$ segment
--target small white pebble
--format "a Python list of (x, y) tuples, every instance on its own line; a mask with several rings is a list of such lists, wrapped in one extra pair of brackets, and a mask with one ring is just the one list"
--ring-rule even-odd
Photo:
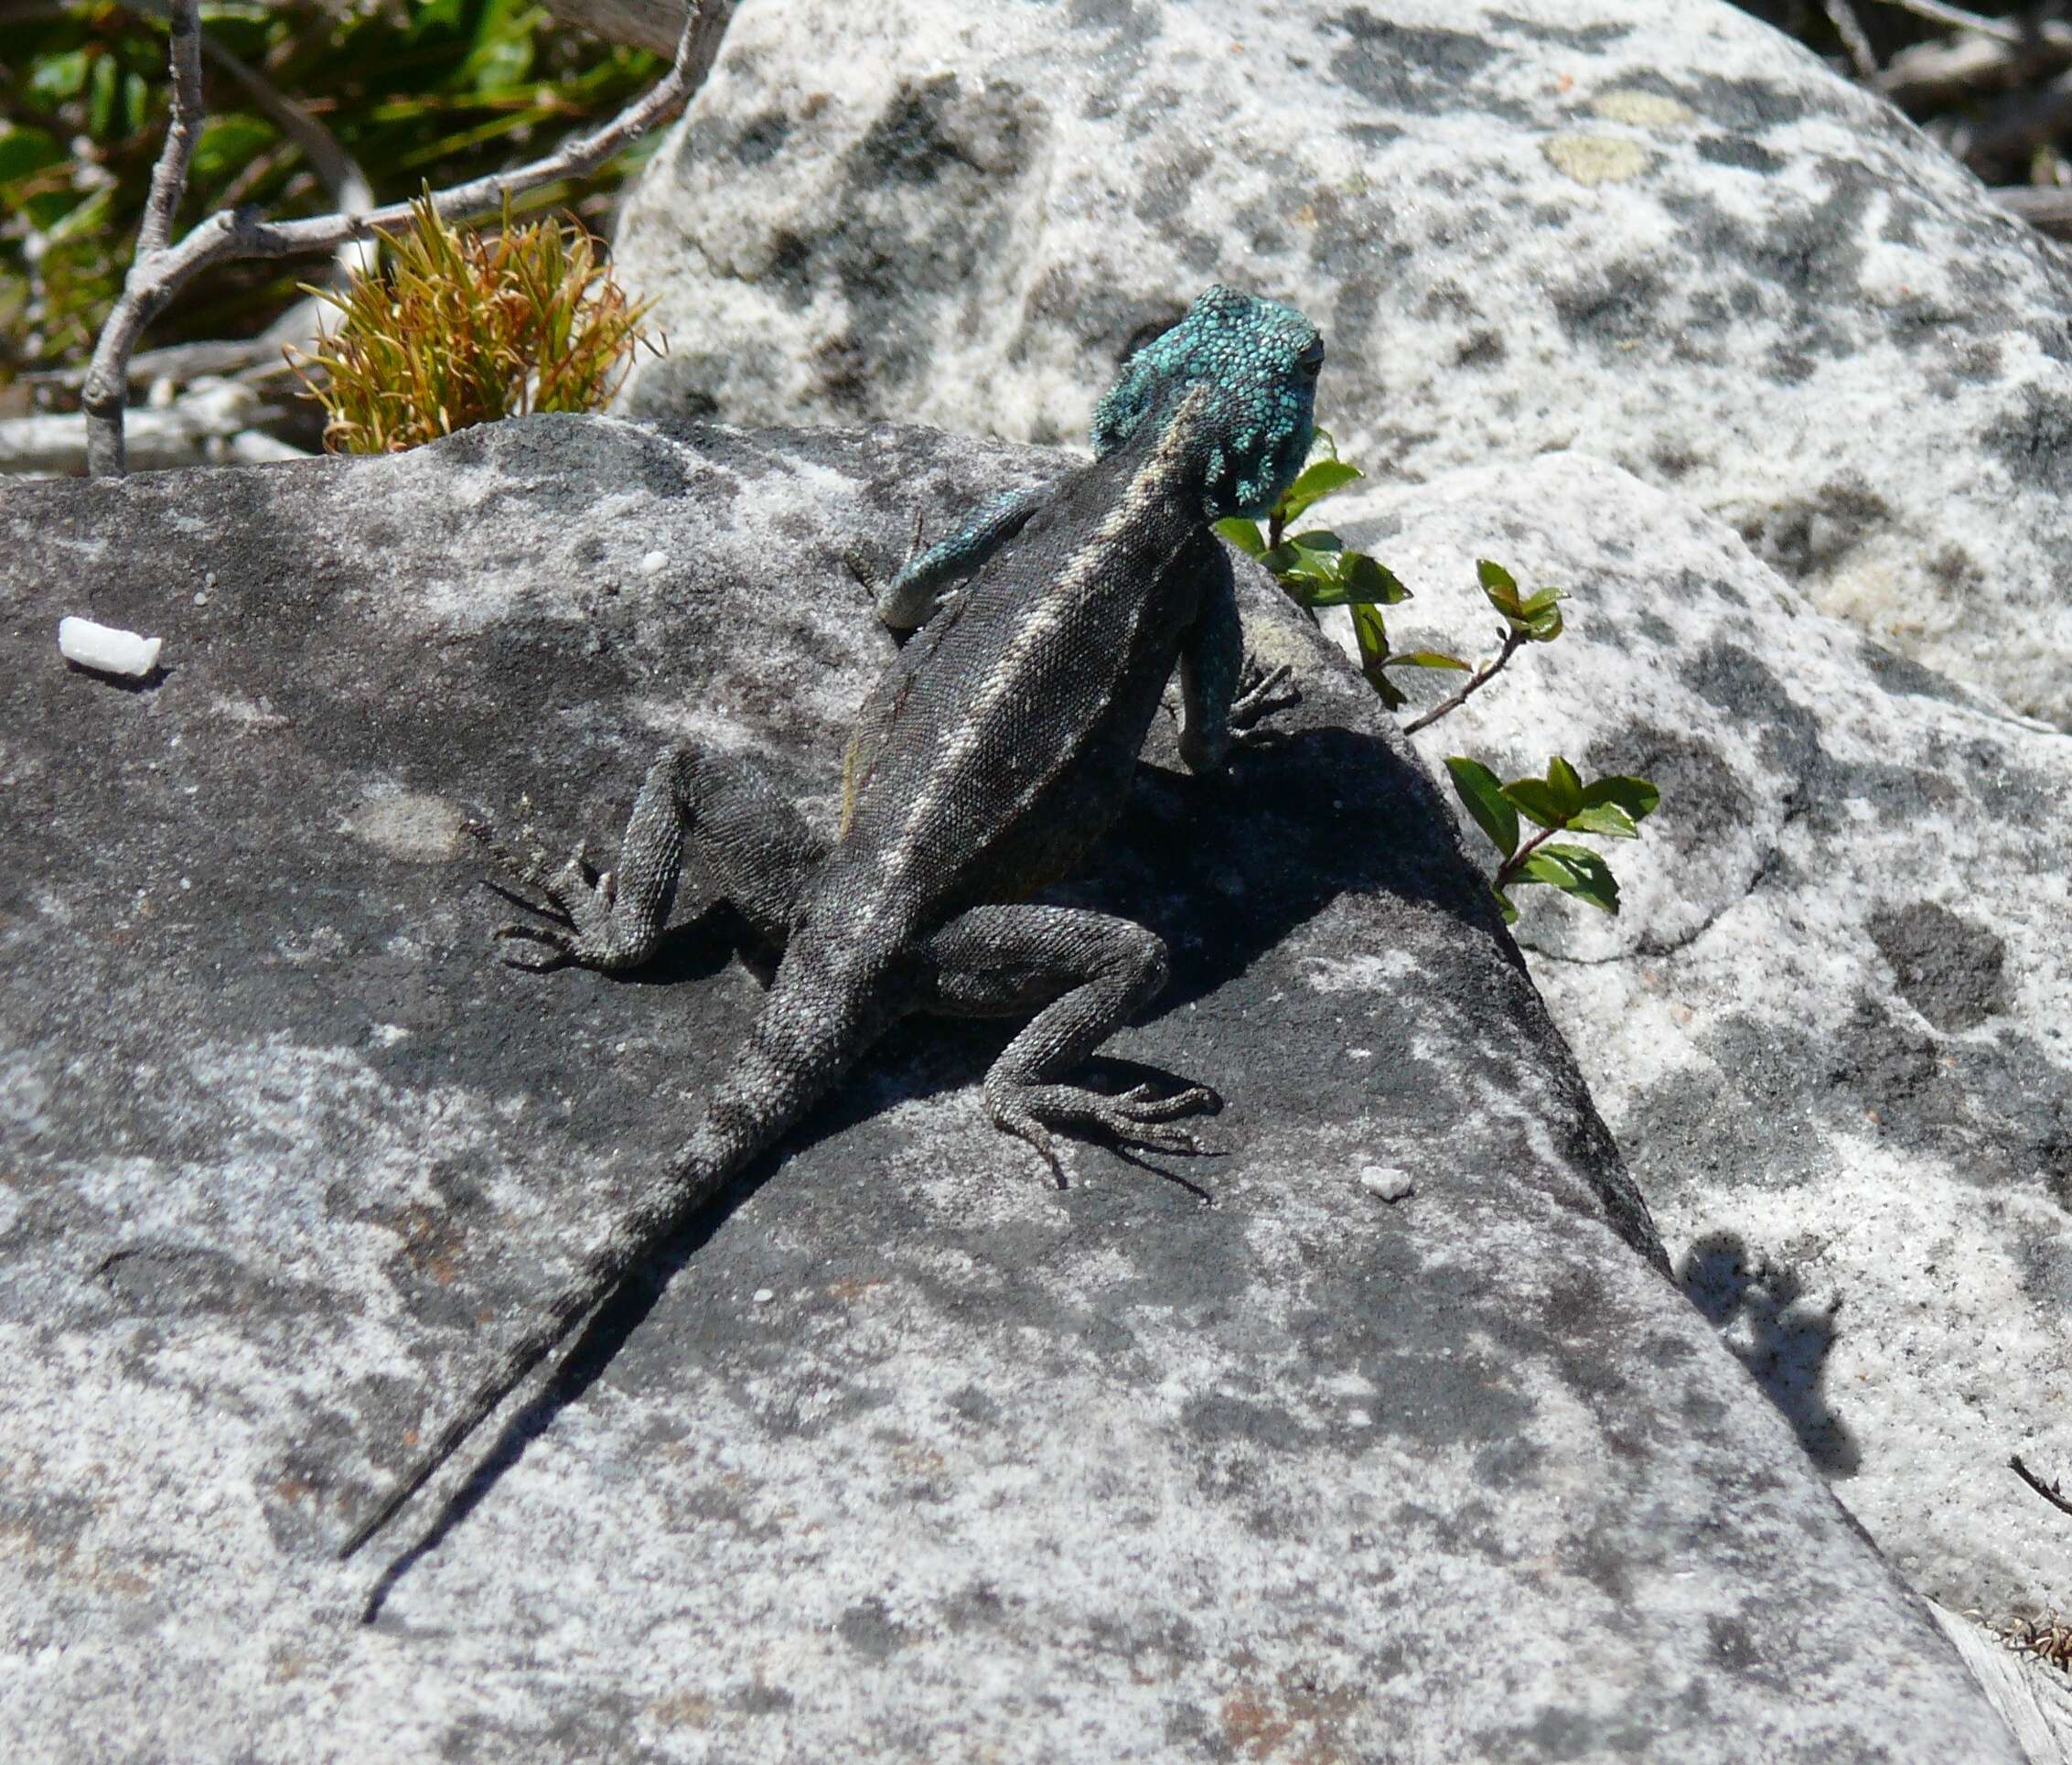
[(669, 561), (668, 554), (660, 550), (650, 550), (641, 559), (639, 568), (644, 575), (651, 576), (658, 574), (666, 567)]
[(757, 1290), (754, 1296), (754, 1302), (758, 1305), (769, 1303), (775, 1297), (774, 1290), (766, 1287)]
[(1414, 1184), (1409, 1174), (1400, 1168), (1370, 1165), (1364, 1168), (1360, 1174), (1361, 1186), (1369, 1192), (1391, 1204), (1403, 1200), (1414, 1193)]
[(67, 662), (107, 674), (137, 678), (148, 676), (156, 665), (163, 640), (156, 638), (146, 639), (128, 630), (107, 627), (81, 617), (61, 618), (58, 632), (60, 654)]
[(193, 604), (199, 608), (208, 605), (209, 597), (206, 591), (199, 591), (193, 597)]

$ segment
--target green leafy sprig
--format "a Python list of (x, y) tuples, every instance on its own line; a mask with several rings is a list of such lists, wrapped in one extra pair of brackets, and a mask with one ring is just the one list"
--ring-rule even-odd
[[(1522, 777), (1506, 782), (1482, 762), (1457, 755), (1445, 760), (1454, 787), (1471, 817), (1499, 850), (1502, 861), (1491, 886), (1508, 924), (1517, 921), (1518, 912), (1507, 891), (1524, 884), (1548, 884), (1616, 916), (1619, 909), (1619, 886), (1603, 855), (1589, 847), (1552, 840), (1562, 832), (1637, 839), (1637, 823), (1657, 807), (1660, 794), (1649, 780), (1622, 775), (1606, 776), (1585, 784), (1569, 760), (1557, 756), (1550, 759), (1544, 778)], [(1520, 816), (1542, 830), (1520, 844)]]
[(1345, 546), (1338, 534), (1324, 528), (1287, 535), (1287, 529), (1311, 507), (1365, 478), (1360, 469), (1337, 458), (1329, 432), (1318, 430), (1318, 441), (1327, 457), (1309, 463), (1270, 511), (1263, 533), (1258, 522), (1235, 517), (1216, 522), (1216, 532), (1272, 572), (1289, 596), (1313, 618), (1325, 608), (1345, 606), (1350, 612), (1363, 673), (1390, 709), (1399, 708), (1409, 701), (1384, 672), (1392, 667), (1440, 668), (1469, 672), (1469, 663), (1436, 651), (1393, 652), (1381, 609), (1411, 598), (1411, 590), (1385, 565), (1370, 555)]
[[(1491, 559), (1477, 559), (1476, 574), (1484, 597), (1502, 620), (1498, 654), (1478, 667), (1445, 651), (1393, 651), (1381, 609), (1411, 597), (1411, 591), (1383, 563), (1349, 547), (1331, 530), (1287, 531), (1311, 506), (1362, 479), (1359, 469), (1339, 459), (1330, 436), (1318, 431), (1326, 457), (1310, 462), (1270, 512), (1263, 531), (1254, 520), (1230, 519), (1216, 523), (1217, 533), (1272, 572), (1289, 596), (1314, 619), (1322, 608), (1345, 605), (1351, 615), (1363, 673), (1390, 710), (1409, 702), (1385, 672), (1397, 666), (1445, 670), (1469, 674), (1459, 690), (1404, 726), (1406, 735), (1419, 732), (1457, 709), (1497, 675), (1528, 644), (1553, 642), (1563, 634), (1562, 590), (1548, 587), (1523, 595), (1510, 571)], [(1508, 890), (1534, 883), (1553, 887), (1615, 915), (1619, 906), (1618, 883), (1605, 857), (1590, 847), (1553, 840), (1558, 832), (1636, 839), (1639, 823), (1659, 803), (1659, 791), (1646, 779), (1614, 775), (1584, 784), (1571, 763), (1558, 755), (1550, 759), (1545, 775), (1503, 781), (1483, 763), (1464, 756), (1447, 759), (1451, 780), (1471, 817), (1498, 848), (1501, 862), (1491, 887), (1508, 924), (1519, 918)], [(1520, 815), (1542, 830), (1520, 843)]]

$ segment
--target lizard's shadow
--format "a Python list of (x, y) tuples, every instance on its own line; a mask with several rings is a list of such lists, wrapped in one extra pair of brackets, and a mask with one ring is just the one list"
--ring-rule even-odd
[(577, 1401), (606, 1371), (623, 1346), (650, 1313), (670, 1284), (746, 1199), (780, 1167), (783, 1152), (798, 1142), (789, 1139), (778, 1151), (762, 1156), (684, 1232), (639, 1271), (627, 1278), (595, 1312), (554, 1364), (547, 1379), (502, 1426), (490, 1448), (464, 1482), (446, 1498), (428, 1527), (385, 1567), (364, 1602), (360, 1621), (369, 1624), (378, 1618), (391, 1591), (417, 1562), (430, 1554), (488, 1497), (502, 1476), (519, 1463), (531, 1441), (547, 1429), (560, 1411)]
[[(1227, 779), (1197, 780), (1162, 763), (1140, 762), (1129, 809), (1081, 876), (1039, 899), (1133, 919), (1166, 940), (1172, 964), (1167, 985), (1137, 1016), (1147, 1022), (1194, 1003), (1238, 978), (1344, 893), (1383, 895), (1440, 910), (1483, 931), (1522, 970), (1490, 895), (1462, 859), (1441, 800), (1424, 772), (1380, 737), (1337, 727), (1315, 727), (1245, 752)], [(917, 1100), (975, 1084), (1024, 1020), (956, 1024), (921, 1017), (897, 1026), (813, 1119), (814, 1137), (846, 1129), (895, 1101)], [(1099, 1085), (1120, 1089), (1148, 1077), (1177, 1086), (1207, 1074), (1183, 1078), (1111, 1055), (1097, 1056), (1084, 1070)]]
[[(1435, 790), (1422, 770), (1379, 737), (1337, 727), (1311, 727), (1245, 752), (1227, 779), (1196, 780), (1160, 764), (1140, 763), (1129, 812), (1103, 842), (1085, 876), (1045, 899), (1134, 918), (1165, 936), (1174, 956), (1170, 984), (1142, 1015), (1150, 1019), (1216, 991), (1347, 892), (1382, 894), (1438, 909), (1484, 930), (1517, 961), (1487, 893), (1462, 862)], [(543, 1383), (502, 1427), (491, 1448), (415, 1542), (391, 1562), (370, 1593), (362, 1617), (371, 1621), (400, 1578), (467, 1518), (563, 1408), (584, 1395), (647, 1318), (671, 1281), (792, 1152), (850, 1129), (896, 1099), (914, 1099), (974, 1084), (1020, 1025), (915, 1019), (894, 1028), (846, 1084), (774, 1151), (757, 1159), (713, 1207), (596, 1311)], [(654, 963), (625, 979), (646, 985), (709, 977), (735, 954), (761, 963), (740, 921), (721, 909), (674, 934)], [(1127, 1084), (1155, 1071), (1111, 1056), (1089, 1064), (1096, 1083)], [(1174, 1172), (1133, 1155), (1131, 1160), (1174, 1180)]]

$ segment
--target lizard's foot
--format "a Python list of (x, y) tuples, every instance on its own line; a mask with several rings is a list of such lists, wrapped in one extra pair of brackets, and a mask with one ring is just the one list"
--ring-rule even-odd
[(1049, 1129), (1103, 1135), (1122, 1144), (1155, 1151), (1198, 1156), (1214, 1151), (1176, 1123), (1178, 1117), (1219, 1111), (1221, 1099), (1207, 1086), (1194, 1085), (1165, 1097), (1154, 1096), (1149, 1083), (1141, 1083), (1123, 1093), (1110, 1095), (1081, 1087), (1053, 1084), (993, 1085), (987, 1088), (986, 1103), (994, 1125), (1029, 1143), (1050, 1167), (1062, 1188), (1063, 1172)]
[(1301, 691), (1293, 683), (1291, 667), (1284, 663), (1267, 671), (1257, 661), (1248, 657), (1240, 683), (1240, 692), (1229, 709), (1228, 721), (1234, 743), (1251, 742), (1269, 733), (1259, 727), (1269, 718), (1301, 705)]
[(613, 872), (597, 873), (579, 849), (555, 876), (540, 885), (553, 904), (552, 909), (533, 907), (539, 921), (508, 921), (496, 927), (491, 934), (498, 942), (519, 941), (538, 946), (537, 951), (508, 951), (505, 959), (510, 965), (542, 972), (572, 963), (608, 973), (636, 965), (652, 952), (652, 942), (631, 932), (615, 911), (617, 886)]
[(535, 920), (505, 921), (493, 928), (492, 938), (499, 942), (517, 941), (527, 947), (506, 952), (506, 963), (534, 972), (546, 972), (574, 964), (608, 972), (636, 965), (651, 952), (651, 942), (639, 939), (615, 912), (617, 887), (614, 872), (597, 872), (582, 845), (552, 877), (541, 877), (539, 862), (520, 866), (483, 824), (474, 823), (468, 830), (521, 884), (542, 891), (549, 904), (539, 904), (497, 883), (488, 885), (505, 899), (535, 916)]

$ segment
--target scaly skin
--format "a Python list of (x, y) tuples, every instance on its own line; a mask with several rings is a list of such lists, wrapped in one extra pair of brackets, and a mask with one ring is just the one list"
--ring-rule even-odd
[(743, 761), (672, 748), (650, 769), (613, 872), (598, 877), (578, 857), (545, 887), (555, 908), (538, 922), (499, 927), (525, 966), (627, 969), (650, 958), (661, 939), (689, 839), (723, 895), (785, 951), (759, 1017), (680, 1154), (585, 1257), (576, 1276), (509, 1350), (340, 1550), (348, 1557), (385, 1523), (542, 1359), (757, 1155), (790, 1128), (894, 1021), (912, 1012), (1032, 1017), (987, 1073), (982, 1098), (993, 1121), (1057, 1164), (1051, 1134), (1061, 1129), (1176, 1154), (1200, 1149), (1178, 1119), (1215, 1104), (1206, 1087), (1111, 1096), (1068, 1082), (1067, 1075), (1164, 984), (1165, 947), (1149, 930), (1108, 915), (1027, 903), (1025, 897), (1068, 869), (1122, 809), (1143, 736), (1176, 666), (1183, 684), (1182, 757), (1197, 771), (1213, 771), (1261, 718), (1293, 702), (1277, 674), (1241, 684), (1243, 648), (1229, 562), (1208, 523), (1271, 507), (1306, 457), (1322, 340), (1294, 309), (1212, 287), (1180, 325), (1132, 359), (1095, 424), (1102, 454), (1029, 507), (896, 658), (860, 712), (846, 760), (843, 824), (827, 841)]

